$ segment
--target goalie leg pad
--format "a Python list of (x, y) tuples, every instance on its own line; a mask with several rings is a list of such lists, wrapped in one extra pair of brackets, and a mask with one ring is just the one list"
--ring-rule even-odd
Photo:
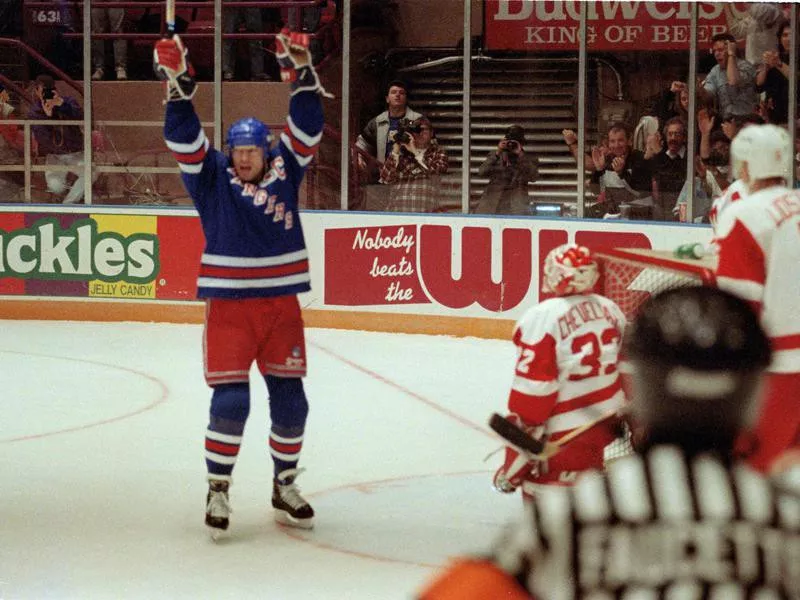
[[(512, 493), (527, 479), (536, 476), (542, 466), (547, 464), (536, 458), (539, 456), (525, 451), (519, 448), (507, 446), (505, 450), (505, 462), (496, 472), (493, 478), (493, 485), (499, 491), (505, 493)], [(521, 431), (534, 440), (544, 443), (545, 437), (545, 428), (541, 425), (527, 425), (517, 413), (511, 413), (504, 418), (509, 423), (515, 426)]]
[(536, 464), (525, 455), (512, 448), (508, 447), (505, 450), (505, 459), (504, 463), (496, 472), (493, 479), (493, 484), (496, 489), (503, 493), (513, 493), (533, 471)]

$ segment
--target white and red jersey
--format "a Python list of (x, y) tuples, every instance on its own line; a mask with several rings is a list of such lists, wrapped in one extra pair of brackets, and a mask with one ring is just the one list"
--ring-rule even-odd
[(736, 180), (730, 184), (723, 194), (715, 198), (709, 211), (709, 219), (715, 239), (718, 235), (718, 224), (721, 214), (732, 205), (747, 196), (747, 185), (741, 180)]
[(800, 373), (800, 193), (781, 186), (776, 186), (756, 192), (727, 210), (718, 223), (719, 260), (717, 270), (718, 286), (746, 299), (761, 316), (761, 321), (770, 339), (774, 353), (770, 371), (780, 373)]
[(750, 465), (767, 472), (782, 453), (800, 444), (800, 194), (780, 185), (755, 192), (728, 209), (718, 223), (718, 241), (719, 253), (717, 271), (717, 286), (746, 299), (758, 313), (771, 344), (773, 355), (762, 397), (761, 411), (753, 433), (753, 450), (748, 457)]
[[(509, 411), (520, 416), (527, 425), (542, 425), (553, 442), (573, 430), (596, 419), (604, 413), (622, 407), (624, 395), (617, 366), (620, 346), (626, 320), (622, 310), (611, 300), (595, 293), (551, 298), (529, 309), (516, 324), (513, 340), (518, 349), (518, 358), (513, 383), (508, 402)], [(603, 447), (614, 439), (612, 424), (607, 422), (588, 431), (549, 460), (547, 472), (537, 476), (537, 482), (568, 481), (561, 473), (602, 467)]]

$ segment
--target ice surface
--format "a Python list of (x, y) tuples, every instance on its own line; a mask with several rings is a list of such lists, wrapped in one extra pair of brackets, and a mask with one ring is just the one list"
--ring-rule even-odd
[(410, 598), (451, 555), (487, 550), (500, 532), (522, 510), (519, 496), (503, 496), (491, 490), (490, 477), (502, 457), (483, 458), (499, 445), (484, 426), (490, 413), (504, 408), (515, 360), (513, 345), (507, 341), (314, 329), (307, 331), (309, 366), (306, 389), (311, 407), (301, 465), (308, 469), (297, 481), (317, 512), (316, 527), (310, 532), (283, 529), (274, 523), (270, 503), (272, 468), (266, 440), (269, 426), (265, 384), (255, 371), (251, 374), (252, 410), (231, 490), (232, 514), (229, 538), (214, 544), (203, 525), (206, 486), (203, 445), (210, 393), (203, 380), (200, 325), (1, 321), (0, 333), (0, 385), (3, 415), (0, 424), (0, 599), (200, 599)]

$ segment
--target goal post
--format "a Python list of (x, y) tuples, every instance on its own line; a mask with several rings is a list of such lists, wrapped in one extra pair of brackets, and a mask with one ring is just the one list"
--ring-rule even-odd
[[(624, 313), (628, 322), (633, 320), (641, 305), (652, 295), (674, 288), (708, 285), (716, 286), (716, 258), (688, 259), (676, 258), (671, 251), (632, 248), (594, 249), (593, 254), (598, 262), (601, 275), (597, 291), (617, 303)], [(617, 438), (604, 448), (604, 464), (633, 453), (632, 434), (627, 424), (622, 423)], [(628, 393), (631, 387), (627, 377), (627, 366), (623, 360), (619, 366), (623, 377), (623, 386)]]

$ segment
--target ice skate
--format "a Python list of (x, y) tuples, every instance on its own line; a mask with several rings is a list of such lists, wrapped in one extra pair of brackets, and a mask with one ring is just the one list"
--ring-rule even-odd
[(211, 536), (214, 541), (218, 540), (228, 528), (229, 524), (229, 516), (232, 511), (230, 506), (228, 494), (229, 483), (225, 481), (215, 480), (210, 480), (207, 500), (205, 522), (210, 529)]
[(297, 469), (291, 469), (281, 472), (274, 481), (273, 487), (272, 504), (275, 509), (275, 521), (290, 526), (305, 529), (313, 528), (314, 511), (307, 501), (302, 497), (294, 481), (301, 470)]

